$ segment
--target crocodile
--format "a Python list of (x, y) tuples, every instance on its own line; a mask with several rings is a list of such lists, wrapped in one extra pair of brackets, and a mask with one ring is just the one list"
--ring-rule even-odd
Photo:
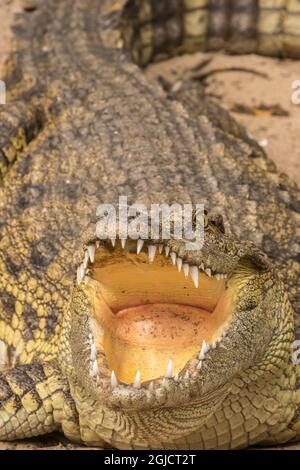
[[(47, 0), (26, 8), (14, 24), (15, 50), (6, 66), (7, 103), (0, 111), (0, 440), (9, 441), (60, 431), (71, 441), (104, 448), (135, 449), (229, 449), (298, 441), (300, 434), (300, 390), (298, 356), (300, 297), (300, 194), (297, 185), (280, 172), (258, 144), (197, 83), (187, 83), (179, 90), (166, 90), (146, 80), (143, 68), (150, 62), (179, 53), (222, 48), (232, 53), (248, 52), (300, 58), (300, 2), (279, 0), (165, 0)], [(185, 238), (153, 236), (146, 223), (147, 237), (124, 237), (122, 220), (114, 237), (99, 208), (103, 204), (118, 205), (120, 195), (126, 196), (130, 204), (148, 209), (154, 204), (203, 204), (206, 210), (201, 213), (203, 248), (190, 250)], [(193, 228), (199, 212), (193, 211)]]

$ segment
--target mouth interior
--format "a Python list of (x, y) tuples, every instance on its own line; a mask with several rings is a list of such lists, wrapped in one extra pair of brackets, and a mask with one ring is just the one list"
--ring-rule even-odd
[(174, 266), (171, 259), (161, 254), (156, 254), (155, 260), (150, 263), (146, 251), (136, 255), (136, 247), (133, 251), (128, 247), (124, 250), (120, 247), (113, 250), (101, 246), (96, 250), (94, 262), (90, 266), (90, 287), (91, 303), (94, 307), (94, 314), (102, 333), (95, 338), (97, 349), (104, 352), (109, 369), (114, 372), (119, 380), (126, 384), (132, 383), (140, 370), (141, 382), (152, 381), (165, 376), (168, 363), (172, 360), (172, 375), (179, 374), (186, 365), (188, 361), (199, 353), (203, 340), (212, 345), (222, 336), (230, 320), (232, 297), (224, 279), (216, 279), (199, 270), (199, 287), (196, 288), (190, 275), (186, 276)]

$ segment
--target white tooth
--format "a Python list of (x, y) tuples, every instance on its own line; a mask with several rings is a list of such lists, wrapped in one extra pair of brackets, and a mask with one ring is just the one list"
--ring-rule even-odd
[(84, 271), (84, 267), (82, 263), (77, 269), (77, 283), (78, 285), (81, 284), (82, 281), (85, 273)]
[(177, 264), (176, 263), (176, 257), (177, 257), (176, 253), (172, 252), (171, 253), (170, 255), (173, 265)]
[(167, 246), (166, 245), (165, 250), (166, 256), (168, 257), (170, 252), (170, 248)]
[(96, 248), (99, 248), (100, 246), (100, 241), (97, 240), (96, 243)]
[(200, 268), (202, 271), (205, 271), (204, 265), (205, 264), (201, 263)]
[(173, 376), (173, 362), (174, 361), (170, 360), (169, 359), (166, 372), (165, 377), (166, 378), (172, 378)]
[(182, 260), (181, 258), (177, 258), (176, 262), (177, 262), (178, 271), (180, 272), (182, 267)]
[(197, 370), (200, 370), (202, 366), (202, 360), (200, 360), (197, 366)]
[(92, 264), (93, 262), (94, 264), (95, 256), (95, 252), (96, 248), (94, 244), (92, 245), (88, 245), (88, 250), (89, 258)]
[(81, 274), (80, 265), (77, 269), (77, 284), (78, 286), (81, 282)]
[(156, 246), (154, 245), (149, 245), (148, 248), (148, 252), (149, 262), (152, 263), (154, 261), (156, 252)]
[(141, 374), (139, 370), (138, 370), (136, 374), (136, 375), (135, 379), (133, 383), (133, 387), (139, 389), (141, 385)]
[(153, 381), (151, 382), (150, 382), (148, 386), (148, 390), (152, 392), (154, 391), (154, 385)]
[(99, 369), (97, 361), (95, 360), (92, 364), (91, 374), (93, 378), (94, 377), (97, 376), (99, 373)]
[(93, 341), (91, 348), (91, 360), (94, 361), (95, 361), (97, 357), (97, 352), (96, 345)]
[(159, 254), (162, 254), (163, 248), (164, 247), (163, 244), (159, 244), (158, 246), (159, 252)]
[(125, 249), (125, 247), (127, 239), (125, 238), (121, 238), (120, 240), (122, 248)]
[(217, 341), (216, 341), (210, 345), (212, 349), (215, 349), (217, 345)]
[(189, 264), (185, 263), (184, 262), (183, 267), (184, 276), (187, 278), (189, 274)]
[(190, 269), (190, 274), (194, 284), (197, 289), (199, 285), (199, 274), (198, 267), (196, 266), (191, 266)]
[(140, 253), (142, 249), (144, 244), (144, 240), (140, 239), (137, 241), (137, 254), (139, 254)]
[(202, 345), (201, 350), (198, 357), (200, 358), (198, 359), (202, 361), (204, 358), (208, 348), (207, 347), (206, 341), (204, 339)]
[(212, 269), (208, 268), (206, 270), (205, 268), (205, 272), (210, 278), (211, 276), (211, 270)]
[(85, 253), (84, 260), (82, 264), (83, 264), (84, 268), (85, 270), (88, 264), (89, 258), (89, 254), (88, 249)]
[(221, 274), (215, 274), (215, 276), (214, 276), (218, 282), (219, 281), (221, 280)]
[(184, 376), (184, 380), (189, 380), (189, 371), (187, 370)]
[(111, 238), (110, 241), (111, 239), (111, 243), (114, 248), (115, 246), (116, 238)]
[(81, 268), (81, 278), (83, 281), (83, 279), (85, 275), (85, 266), (82, 264), (80, 268)]
[(174, 381), (177, 382), (179, 381), (179, 377), (178, 373), (177, 373), (174, 378)]
[(118, 382), (114, 371), (112, 371), (111, 374), (111, 386), (113, 389), (117, 387), (118, 386)]

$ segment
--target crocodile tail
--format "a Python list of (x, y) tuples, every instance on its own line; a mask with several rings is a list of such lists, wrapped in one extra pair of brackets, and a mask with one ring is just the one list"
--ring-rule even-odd
[(198, 50), (206, 51), (210, 50), (223, 49), (231, 53), (257, 53), (282, 57), (300, 58), (300, 0), (129, 0), (124, 11), (124, 35), (127, 45), (132, 52), (136, 62), (143, 65), (153, 60), (167, 57), (179, 53), (192, 52)]

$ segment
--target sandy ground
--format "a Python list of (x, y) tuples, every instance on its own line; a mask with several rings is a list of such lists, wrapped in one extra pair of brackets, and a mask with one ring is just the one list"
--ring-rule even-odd
[[(249, 133), (264, 146), (270, 157), (274, 159), (281, 171), (287, 173), (300, 184), (300, 105), (292, 104), (292, 82), (300, 79), (300, 68), (299, 63), (287, 60), (283, 61), (251, 55), (247, 56), (229, 57), (222, 54), (203, 54), (199, 53), (192, 56), (185, 56), (151, 66), (147, 72), (149, 78), (154, 81), (160, 76), (165, 77), (171, 83), (180, 83), (183, 77), (198, 75), (207, 87), (208, 92), (216, 97), (224, 107), (232, 112), (236, 119), (246, 127)], [(14, 14), (22, 8), (30, 0), (0, 0), (0, 80), (5, 60), (11, 48), (12, 35), (10, 27)], [(0, 443), (0, 449), (42, 449), (65, 450), (83, 448), (72, 444), (59, 435), (55, 434), (48, 437), (30, 440), (19, 443)], [(197, 67), (210, 58), (209, 64), (199, 69), (197, 73), (192, 69)], [(291, 445), (288, 449), (300, 449), (299, 445)], [(286, 447), (277, 447), (278, 451)]]
[[(292, 83), (300, 78), (300, 66), (299, 62), (288, 60), (281, 61), (276, 59), (263, 57), (255, 55), (239, 56), (227, 56), (221, 53), (217, 54), (207, 54), (199, 53), (189, 56), (178, 57), (165, 62), (152, 65), (148, 70), (148, 77), (154, 79), (162, 76), (177, 86), (184, 77), (193, 77), (201, 80), (206, 87), (208, 93), (214, 96), (239, 122), (245, 126), (249, 134), (253, 137), (264, 147), (268, 154), (277, 164), (280, 170), (286, 172), (300, 184), (300, 105), (292, 104)], [(200, 65), (209, 60), (209, 64), (203, 67)]]

